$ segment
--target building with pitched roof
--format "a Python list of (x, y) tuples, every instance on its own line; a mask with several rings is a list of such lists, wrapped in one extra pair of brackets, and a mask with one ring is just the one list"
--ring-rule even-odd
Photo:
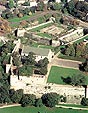
[(31, 52), (33, 52), (36, 57), (35, 61), (36, 59), (37, 63), (39, 60), (46, 58), (44, 57), (48, 58), (48, 59), (50, 63), (54, 55), (54, 52), (51, 51), (51, 49), (39, 48), (32, 47), (28, 46), (23, 46), (21, 54), (21, 56), (29, 56), (27, 55)]

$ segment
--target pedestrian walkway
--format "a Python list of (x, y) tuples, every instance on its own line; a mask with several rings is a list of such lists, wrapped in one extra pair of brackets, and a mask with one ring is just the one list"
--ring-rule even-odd
[(4, 108), (11, 107), (20, 106), (20, 104), (14, 104), (10, 105), (6, 105), (0, 106), (0, 108)]
[(67, 106), (59, 105), (54, 106), (60, 108), (73, 109), (75, 109), (78, 110), (76, 109), (81, 110), (88, 110), (88, 108), (75, 107)]

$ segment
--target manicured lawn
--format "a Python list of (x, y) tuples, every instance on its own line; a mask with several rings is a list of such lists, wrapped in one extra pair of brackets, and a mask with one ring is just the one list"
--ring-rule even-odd
[[(69, 76), (70, 77), (74, 75), (74, 76), (80, 74), (84, 74), (78, 70), (70, 68), (66, 68), (54, 66), (52, 66), (49, 74), (48, 81), (46, 82), (51, 83), (61, 84), (65, 85), (66, 83), (63, 82), (62, 77), (67, 78)], [(86, 84), (88, 84), (88, 75), (85, 75), (86, 79)]]
[(11, 108), (6, 108), (0, 109), (0, 113), (88, 113), (88, 111), (80, 110), (64, 109), (62, 108), (48, 108), (44, 107), (40, 108), (36, 107), (23, 107), (25, 108), (21, 107), (9, 107)]

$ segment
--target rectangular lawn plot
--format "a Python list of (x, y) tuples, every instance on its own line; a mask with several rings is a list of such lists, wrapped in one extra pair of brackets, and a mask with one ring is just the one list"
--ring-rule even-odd
[[(47, 82), (50, 83), (63, 84), (64, 85), (67, 83), (63, 82), (63, 79), (61, 78), (65, 78), (70, 77), (74, 75), (74, 76), (80, 74), (84, 74), (80, 71), (75, 69), (70, 68), (66, 68), (54, 66), (51, 67), (51, 68)], [(86, 77), (86, 84), (88, 84), (88, 76), (84, 76)]]

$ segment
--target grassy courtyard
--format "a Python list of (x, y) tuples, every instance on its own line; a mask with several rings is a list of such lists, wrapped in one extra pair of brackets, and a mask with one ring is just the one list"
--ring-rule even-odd
[[(62, 77), (67, 78), (69, 76), (70, 77), (74, 75), (74, 76), (80, 74), (84, 74), (78, 70), (70, 68), (65, 68), (54, 66), (52, 66), (49, 74), (48, 81), (46, 82), (51, 83), (61, 84), (65, 85), (67, 83), (64, 83)], [(86, 84), (88, 84), (88, 76), (84, 76), (86, 77)]]
[(6, 108), (0, 109), (0, 113), (88, 113), (88, 111), (80, 110), (64, 109), (62, 108), (54, 108), (40, 107), (42, 108), (34, 107), (24, 107), (26, 108), (20, 107), (8, 107), (10, 108)]

